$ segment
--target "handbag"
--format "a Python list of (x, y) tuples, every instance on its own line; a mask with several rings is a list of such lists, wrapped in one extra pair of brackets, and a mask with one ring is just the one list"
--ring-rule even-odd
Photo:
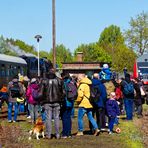
[(23, 97), (19, 97), (18, 99), (17, 97), (17, 102), (23, 104), (25, 100)]
[(145, 96), (146, 94), (143, 88), (143, 86), (140, 86), (140, 88), (141, 96)]

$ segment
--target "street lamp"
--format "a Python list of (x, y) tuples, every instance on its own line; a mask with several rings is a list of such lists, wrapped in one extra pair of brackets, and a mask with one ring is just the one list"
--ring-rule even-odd
[(42, 37), (41, 35), (37, 35), (36, 34), (35, 39), (37, 39), (37, 44), (38, 56), (38, 77), (40, 77), (40, 69), (39, 56), (39, 42)]

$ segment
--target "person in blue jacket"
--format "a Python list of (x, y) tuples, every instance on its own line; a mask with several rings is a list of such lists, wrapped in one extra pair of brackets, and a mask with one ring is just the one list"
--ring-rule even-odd
[(106, 123), (105, 118), (105, 107), (107, 98), (107, 94), (106, 89), (104, 85), (101, 81), (100, 79), (99, 81), (99, 75), (98, 73), (94, 73), (92, 81), (92, 85), (95, 86), (97, 86), (99, 90), (99, 94), (100, 93), (97, 103), (96, 101), (94, 105), (93, 103), (93, 110), (95, 114), (96, 112), (96, 116), (98, 127), (99, 129), (103, 131), (105, 128), (105, 121)]

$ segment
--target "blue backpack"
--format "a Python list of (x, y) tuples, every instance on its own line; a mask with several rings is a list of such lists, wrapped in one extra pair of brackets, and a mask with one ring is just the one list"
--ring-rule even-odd
[(124, 94), (128, 95), (133, 94), (134, 94), (134, 86), (132, 82), (128, 83), (125, 81), (125, 85), (123, 90)]

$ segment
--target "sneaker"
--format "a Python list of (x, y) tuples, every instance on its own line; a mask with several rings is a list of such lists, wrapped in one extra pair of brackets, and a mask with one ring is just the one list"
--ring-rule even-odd
[(69, 134), (68, 138), (72, 138), (71, 134), (70, 136)]
[(60, 139), (60, 135), (58, 133), (56, 136), (56, 139)]
[(51, 136), (45, 136), (45, 139), (51, 139)]
[(107, 130), (105, 128), (101, 128), (101, 132), (105, 132)]
[(98, 136), (100, 132), (100, 130), (98, 129), (96, 129), (94, 135), (94, 136)]
[(31, 116), (27, 116), (27, 119), (31, 119)]
[(77, 132), (76, 136), (83, 136), (84, 135), (83, 132)]
[(11, 121), (13, 120), (8, 120), (9, 123), (13, 122)]
[(17, 121), (14, 120), (13, 122), (15, 123)]
[(112, 135), (114, 133), (110, 131), (109, 134), (110, 135)]
[(69, 138), (67, 136), (63, 136), (60, 138), (64, 139)]
[(106, 127), (108, 127), (108, 123), (106, 123)]

